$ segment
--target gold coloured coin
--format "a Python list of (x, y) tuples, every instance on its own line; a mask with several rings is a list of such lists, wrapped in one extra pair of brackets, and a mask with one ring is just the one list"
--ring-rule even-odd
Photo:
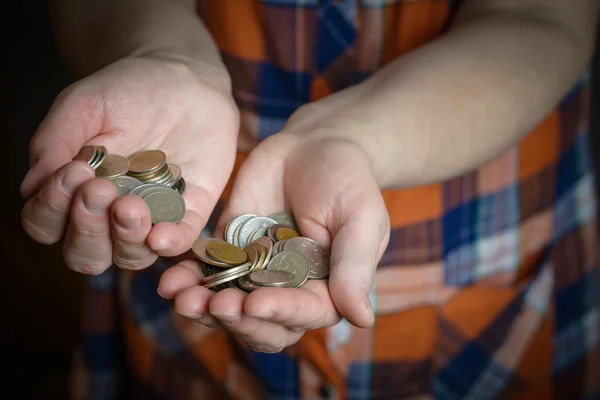
[(299, 236), (298, 232), (290, 228), (280, 228), (275, 232), (275, 236), (278, 241), (294, 238)]
[(166, 164), (166, 154), (159, 150), (147, 150), (134, 154), (129, 157), (130, 165), (129, 172), (133, 175), (141, 175), (148, 174), (161, 168)]
[(210, 256), (218, 261), (226, 263), (232, 265), (238, 265), (243, 263), (248, 260), (248, 255), (240, 248), (223, 241), (218, 242), (213, 242), (207, 245), (206, 249), (206, 253)]
[(97, 154), (97, 150), (95, 146), (91, 146), (87, 145), (88, 146), (83, 146), (79, 152), (73, 159), (75, 161), (83, 161), (88, 163), (89, 165), (93, 161)]
[(219, 239), (201, 237), (196, 240), (192, 246), (192, 251), (196, 257), (205, 263), (223, 268), (229, 268), (233, 267), (229, 264), (215, 260), (206, 253), (206, 249), (209, 244), (213, 242), (220, 241)]

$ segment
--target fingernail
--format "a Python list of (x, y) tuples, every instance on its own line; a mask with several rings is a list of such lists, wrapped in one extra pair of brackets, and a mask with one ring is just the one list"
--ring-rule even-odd
[(94, 177), (91, 172), (87, 169), (81, 166), (74, 165), (66, 172), (63, 178), (62, 183), (63, 188), (68, 194), (72, 194), (84, 183)]
[(133, 229), (137, 228), (142, 225), (141, 224), (141, 216), (139, 215), (125, 215), (121, 213), (115, 213), (115, 217), (118, 224), (127, 229)]
[(108, 207), (110, 198), (103, 193), (87, 192), (83, 194), (83, 202), (86, 209), (92, 214), (101, 215), (105, 214)]
[(23, 179), (21, 186), (21, 187), (26, 186), (29, 180), (30, 180), (36, 165), (37, 165), (38, 161), (39, 160), (35, 160), (30, 166), (28, 171)]

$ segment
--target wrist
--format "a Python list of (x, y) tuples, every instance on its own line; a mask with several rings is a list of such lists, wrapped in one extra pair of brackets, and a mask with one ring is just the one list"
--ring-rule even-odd
[(131, 57), (149, 59), (161, 61), (166, 63), (174, 68), (181, 68), (185, 69), (191, 73), (197, 78), (231, 96), (232, 86), (231, 77), (225, 66), (219, 58), (207, 56), (202, 58), (191, 57), (180, 53), (166, 50), (156, 50), (138, 49), (130, 54)]

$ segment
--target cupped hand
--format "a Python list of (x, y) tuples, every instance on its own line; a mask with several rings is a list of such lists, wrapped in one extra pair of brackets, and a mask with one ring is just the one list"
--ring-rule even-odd
[(238, 215), (250, 213), (267, 216), (276, 212), (286, 210), (294, 215), (303, 236), (309, 237), (331, 251), (331, 272), (328, 280), (309, 280), (299, 288), (260, 288), (247, 295), (234, 289), (226, 289), (216, 293), (198, 285), (201, 276), (195, 261), (185, 261), (166, 271), (161, 278), (159, 293), (165, 298), (174, 298), (176, 311), (211, 327), (227, 329), (239, 337), (255, 350), (263, 352), (278, 352), (299, 340), (306, 330), (333, 326), (343, 317), (356, 326), (368, 328), (374, 321), (369, 295), (376, 267), (389, 239), (389, 218), (378, 186), (371, 172), (370, 163), (362, 149), (352, 142), (325, 134), (279, 133), (260, 144), (243, 164), (234, 184), (229, 202), (220, 221), (215, 235), (220, 238), (226, 223)]
[[(27, 234), (40, 243), (51, 244), (64, 238), (64, 258), (70, 268), (83, 273), (98, 274), (114, 263), (129, 270), (150, 266), (157, 257), (178, 255), (189, 249), (206, 222), (231, 173), (235, 156), (239, 116), (229, 92), (229, 79), (225, 72), (215, 66), (187, 63), (165, 59), (140, 57), (123, 59), (77, 82), (63, 91), (57, 98), (30, 143), (30, 169), (21, 186), (21, 193), (28, 200), (22, 212), (22, 223)], [(140, 198), (132, 196), (117, 197), (116, 188), (108, 180), (96, 178), (94, 171), (86, 162), (71, 161), (84, 145), (103, 145), (112, 153), (126, 156), (145, 149), (159, 149), (165, 152), (169, 161), (180, 166), (186, 182), (185, 199), (187, 211), (182, 221), (177, 224), (162, 222), (152, 226), (149, 208)]]

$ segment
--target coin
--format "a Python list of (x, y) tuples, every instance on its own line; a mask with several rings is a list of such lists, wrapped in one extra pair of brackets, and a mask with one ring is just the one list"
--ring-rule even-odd
[(268, 227), (264, 227), (256, 230), (249, 236), (248, 241), (249, 243), (254, 241), (266, 235), (269, 228)]
[(221, 240), (213, 238), (208, 238), (200, 237), (193, 243), (192, 247), (192, 251), (197, 258), (204, 262), (208, 264), (215, 265), (219, 267), (227, 268), (231, 268), (231, 265), (227, 264), (228, 263), (218, 261), (212, 258), (206, 253), (206, 249), (209, 244), (213, 242), (220, 242)]
[(257, 265), (257, 269), (264, 268), (271, 258), (273, 253), (273, 243), (269, 238), (265, 237), (262, 237), (251, 243), (251, 245), (258, 245), (262, 247), (262, 248), (261, 252), (265, 254), (265, 256), (262, 262), (263, 263), (258, 266)]
[(94, 146), (87, 145), (82, 147), (78, 154), (72, 159), (75, 161), (83, 161), (88, 163), (91, 164), (91, 163), (97, 154), (97, 150), (95, 146)]
[(181, 194), (183, 194), (185, 190), (186, 186), (186, 184), (184, 178), (182, 177), (178, 182), (174, 184), (172, 188), (176, 190)]
[(165, 165), (166, 161), (166, 154), (159, 150), (149, 150), (145, 151), (139, 152), (129, 157), (130, 164), (130, 168), (129, 170), (130, 174), (147, 174), (151, 172), (159, 169)]
[(247, 246), (243, 251), (247, 254), (249, 262), (253, 263), (252, 264), (250, 268), (250, 270), (256, 270), (257, 262), (258, 264), (260, 252), (255, 247)]
[(293, 238), (297, 237), (300, 235), (296, 231), (290, 228), (285, 227), (276, 230), (275, 235), (277, 241)]
[(138, 187), (137, 187), (130, 192), (131, 195), (133, 195), (141, 197), (142, 194), (147, 190), (153, 188), (160, 188), (164, 187), (162, 185), (154, 184), (144, 184)]
[(150, 188), (142, 193), (141, 197), (150, 208), (152, 224), (155, 224), (159, 222), (166, 221), (176, 223), (182, 220), (185, 214), (185, 202), (179, 193), (167, 187), (156, 187), (154, 188)]
[(237, 282), (238, 286), (244, 291), (247, 292), (251, 292), (261, 287), (260, 285), (255, 284), (249, 280), (249, 276), (248, 274), (239, 278)]
[(248, 270), (245, 270), (245, 271), (237, 273), (238, 274), (233, 274), (205, 284), (203, 286), (210, 289), (211, 288), (218, 286), (233, 280), (244, 276), (248, 274)]
[(143, 185), (143, 183), (137, 179), (129, 176), (124, 175), (117, 177), (108, 179), (117, 187), (118, 195), (120, 197), (130, 194), (133, 190)]
[(214, 273), (210, 276), (205, 277), (202, 281), (203, 283), (207, 283), (222, 279), (222, 278), (237, 274), (241, 272), (249, 272), (250, 263), (244, 263), (244, 264), (231, 268), (221, 270)]
[(167, 186), (172, 187), (178, 182), (180, 181), (182, 173), (180, 168), (178, 165), (174, 164), (168, 164), (168, 167), (171, 173), (171, 177), (167, 183), (166, 184)]
[(290, 284), (290, 286), (296, 288), (305, 283), (308, 278), (310, 271), (309, 262), (305, 256), (299, 253), (290, 251), (283, 251), (272, 258), (266, 269), (276, 271), (286, 271), (291, 273), (294, 277), (293, 281)]
[(223, 241), (209, 243), (206, 249), (206, 253), (214, 259), (218, 261), (226, 263), (232, 265), (238, 265), (244, 263), (248, 260), (248, 255), (241, 249), (233, 245)]
[(257, 216), (253, 214), (245, 214), (237, 217), (230, 221), (225, 230), (225, 239), (228, 243), (235, 244), (234, 239), (234, 234), (237, 228), (241, 226), (245, 222), (250, 219)]
[(322, 279), (329, 275), (330, 269), (330, 254), (316, 242), (310, 239), (302, 237), (298, 237), (287, 240), (283, 246), (284, 251), (294, 251), (302, 254), (309, 260), (310, 270), (309, 279)]
[(299, 229), (295, 219), (292, 215), (286, 212), (281, 212), (272, 215), (268, 218), (274, 219), (273, 220), (277, 221), (278, 224), (281, 224), (291, 228), (299, 232)]
[(260, 217), (256, 216), (258, 217), (253, 217), (244, 222), (244, 223), (240, 228), (238, 235), (239, 235), (239, 247), (245, 248), (249, 242), (250, 235), (255, 231), (262, 228), (267, 228), (277, 223), (275, 220), (265, 217)]
[(96, 170), (96, 176), (98, 177), (113, 178), (125, 175), (129, 169), (129, 160), (122, 156), (114, 154), (108, 154), (100, 166)]
[(127, 173), (131, 176), (133, 176), (140, 180), (144, 182), (151, 183), (160, 183), (169, 177), (170, 171), (167, 164), (166, 164), (161, 167), (151, 172), (142, 174), (135, 174), (130, 171)]
[(106, 157), (108, 152), (107, 149), (103, 146), (97, 146), (96, 148), (97, 152), (95, 157), (94, 158), (90, 163), (91, 166), (95, 169), (97, 169), (104, 161)]
[(258, 270), (260, 271), (251, 272), (249, 275), (249, 281), (255, 284), (263, 286), (274, 287), (285, 287), (290, 285), (294, 280), (294, 275), (288, 271), (276, 270)]

